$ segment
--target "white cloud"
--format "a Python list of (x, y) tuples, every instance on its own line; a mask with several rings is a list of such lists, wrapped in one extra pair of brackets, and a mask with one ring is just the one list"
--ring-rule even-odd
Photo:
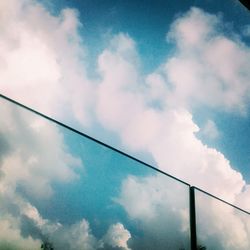
[(64, 139), (62, 134), (56, 126), (49, 123), (41, 118), (22, 110), (20, 110), (13, 105), (2, 100), (0, 110), (1, 116), (6, 118), (1, 121), (0, 128), (1, 138), (5, 138), (8, 150), (6, 154), (1, 155), (2, 161), (0, 167), (3, 176), (0, 183), (0, 192), (9, 193), (15, 192), (17, 187), (21, 187), (27, 194), (37, 198), (48, 198), (53, 194), (53, 190), (51, 186), (51, 182), (68, 182), (78, 177), (74, 168), (83, 166), (81, 160), (71, 155), (64, 143)]
[[(183, 27), (177, 31), (182, 33), (175, 37), (178, 45), (176, 54), (174, 58), (167, 59), (165, 65), (157, 71), (146, 77), (146, 85), (142, 76), (136, 71), (138, 58), (135, 46), (126, 46), (133, 57), (126, 58), (119, 50), (120, 35), (115, 38), (117, 45), (106, 49), (99, 57), (99, 66), (102, 77), (102, 81), (98, 90), (98, 100), (97, 107), (100, 122), (106, 127), (120, 134), (124, 144), (135, 150), (149, 152), (154, 158), (159, 168), (205, 190), (221, 197), (228, 201), (234, 202), (242, 190), (245, 184), (241, 174), (232, 168), (229, 161), (220, 152), (203, 144), (195, 135), (199, 130), (192, 118), (191, 110), (192, 105), (206, 105), (228, 111), (235, 111), (245, 112), (249, 90), (248, 82), (249, 74), (247, 68), (249, 57), (249, 49), (239, 42), (234, 41), (218, 33), (216, 25), (221, 25), (220, 20), (215, 16), (209, 15), (198, 9), (193, 9), (175, 22)], [(151, 229), (154, 222), (159, 227), (159, 222), (154, 215), (159, 213), (163, 207), (166, 214), (172, 206), (165, 204), (164, 200), (169, 200), (170, 194), (166, 193), (167, 188), (161, 185), (158, 189), (162, 191), (157, 194), (154, 179), (130, 177), (123, 183), (121, 195), (118, 201), (132, 219), (139, 220), (143, 223), (145, 231), (147, 221), (151, 220)], [(223, 237), (224, 245), (237, 244), (242, 238), (237, 238), (234, 243), (230, 243), (230, 236), (233, 231), (224, 227), (225, 233)], [(187, 27), (193, 26), (192, 30), (196, 30), (197, 17), (201, 25), (197, 34), (189, 34), (184, 32)], [(209, 123), (209, 135), (214, 137), (218, 135), (215, 123)], [(242, 228), (242, 222), (231, 213), (227, 214)], [(185, 212), (177, 208), (178, 217), (185, 221)], [(171, 33), (172, 39), (179, 26), (173, 25)], [(122, 44), (127, 37), (127, 43), (132, 44), (129, 37), (122, 35)], [(184, 224), (178, 221), (177, 228), (186, 228)], [(154, 85), (161, 88), (160, 92), (155, 91)], [(160, 108), (155, 106), (155, 98), (160, 104)], [(243, 229), (242, 234), (246, 235), (247, 231)], [(187, 41), (185, 46), (180, 43)], [(212, 45), (215, 50), (212, 55)], [(238, 81), (242, 84), (238, 87)], [(161, 180), (157, 180), (158, 186)], [(160, 230), (156, 230), (157, 235)]]
[(221, 18), (214, 15), (208, 14), (201, 10), (193, 7), (189, 12), (179, 18), (174, 22), (168, 35), (177, 46), (175, 55), (165, 63), (165, 73), (174, 90), (170, 97), (173, 103), (178, 104), (192, 106), (201, 104), (224, 110), (245, 113), (249, 102), (250, 85), (248, 80), (250, 76), (248, 68), (250, 60), (250, 49), (243, 43), (239, 40), (233, 39), (224, 35), (222, 31), (224, 26)]
[[(124, 206), (125, 209), (129, 215), (132, 219), (139, 218), (150, 222), (156, 217), (161, 216), (160, 212), (162, 212), (165, 208), (169, 206), (171, 202), (175, 203), (179, 203), (179, 199), (174, 200), (174, 196), (176, 199), (176, 194), (171, 191), (173, 189), (177, 191), (181, 189), (183, 193), (181, 201), (183, 208), (185, 208), (185, 203), (188, 199), (187, 187), (164, 176), (157, 175), (143, 178), (133, 176), (129, 176), (128, 178), (123, 181), (120, 197), (117, 202)], [(160, 208), (162, 205), (163, 209)]]
[(143, 234), (139, 238), (133, 237), (131, 241), (131, 248), (150, 249), (157, 247), (157, 249), (166, 249), (166, 245), (171, 249), (180, 249), (189, 245), (189, 218), (188, 214), (189, 210), (188, 206), (189, 194), (188, 186), (182, 184), (168, 177), (159, 174), (145, 177), (129, 176), (123, 181), (120, 196), (115, 200), (121, 205), (122, 205), (131, 220), (136, 222), (138, 228)]
[[(53, 16), (40, 4), (27, 0), (20, 1), (12, 0), (0, 4), (0, 22), (2, 38), (0, 42), (0, 82), (1, 92), (43, 112), (58, 117), (74, 118), (85, 125), (90, 119), (89, 108), (97, 115), (100, 124), (106, 129), (111, 130), (120, 135), (123, 143), (133, 150), (147, 152), (153, 156), (159, 168), (232, 202), (242, 195), (242, 189), (245, 183), (240, 173), (232, 169), (228, 160), (218, 151), (203, 144), (194, 134), (200, 130), (192, 118), (192, 107), (199, 105), (246, 114), (250, 90), (249, 79), (250, 49), (240, 41), (230, 38), (221, 32), (223, 28), (222, 19), (194, 7), (174, 22), (168, 36), (176, 45), (176, 51), (159, 69), (147, 76), (142, 76), (138, 69), (139, 57), (136, 50), (136, 45), (132, 38), (122, 33), (115, 36), (98, 58), (98, 69), (101, 78), (98, 87), (87, 79), (84, 62), (84, 50), (78, 30), (80, 24), (75, 11), (66, 9), (57, 16)], [(44, 124), (33, 120), (26, 120), (31, 124), (28, 130), (18, 131), (18, 127), (27, 125), (21, 117), (16, 116), (19, 120), (12, 120), (12, 110), (1, 110), (6, 118), (1, 124), (2, 133), (8, 136), (5, 157), (1, 156), (1, 192), (12, 192), (18, 184), (30, 194), (45, 198), (54, 192), (50, 185), (52, 181), (68, 181), (74, 179), (76, 175), (70, 166), (79, 165), (79, 160), (71, 156), (63, 146), (63, 136), (54, 128), (47, 129)], [(161, 198), (167, 197), (167, 189), (157, 178), (153, 179), (153, 188), (149, 179), (129, 178), (122, 184), (128, 189), (121, 193), (120, 203), (132, 218), (148, 215), (148, 219), (154, 218), (157, 205), (162, 207)], [(78, 246), (83, 245), (90, 250), (95, 241), (92, 236), (87, 222), (83, 221), (70, 228), (70, 238), (83, 231), (83, 240), (77, 238)], [(129, 193), (130, 186), (140, 189), (145, 198), (142, 203), (137, 205), (131, 201), (135, 200), (133, 194)], [(142, 191), (145, 185), (149, 190), (150, 196)], [(19, 137), (20, 147), (12, 147)], [(37, 215), (34, 211), (28, 215), (34, 219)], [(163, 193), (156, 193), (155, 188), (160, 188)], [(9, 151), (8, 146), (15, 151)], [(38, 154), (46, 151), (45, 155)]]
[[(103, 52), (99, 59), (99, 65), (103, 78), (103, 80), (98, 90), (98, 98), (97, 109), (100, 121), (105, 127), (111, 129), (121, 135), (122, 140), (124, 144), (135, 150), (147, 151), (153, 156), (157, 163), (159, 168), (191, 183), (231, 201), (234, 201), (235, 195), (241, 192), (244, 183), (241, 174), (232, 169), (227, 159), (219, 152), (202, 144), (196, 137), (195, 134), (199, 129), (192, 119), (191, 113), (184, 107), (169, 106), (166, 104), (160, 109), (150, 105), (148, 98), (151, 95), (146, 92), (152, 90), (152, 88), (143, 89), (143, 84), (142, 79), (135, 70), (137, 58), (134, 45), (129, 47), (130, 53), (135, 56), (129, 58), (125, 58), (123, 53), (119, 53), (119, 35), (116, 39), (117, 43), (117, 49), (108, 49)], [(165, 95), (165, 102), (168, 102), (168, 95)], [(129, 44), (132, 38), (127, 38)], [(121, 42), (124, 43), (124, 35)], [(167, 88), (167, 82), (164, 87)]]
[[(126, 126), (128, 116), (132, 117), (136, 114), (141, 111), (140, 96), (133, 95), (133, 90), (136, 89), (136, 84), (138, 75), (136, 69), (136, 65), (133, 63), (136, 59), (136, 53), (132, 39), (123, 34), (118, 34), (111, 42), (111, 48), (103, 51), (98, 60), (99, 71), (103, 78), (101, 83), (97, 91), (98, 98), (97, 101), (97, 114), (101, 122), (107, 127), (115, 130), (119, 130)], [(131, 104), (137, 104), (132, 106)]]
[(249, 215), (243, 213), (232, 207), (227, 205), (222, 202), (212, 198), (197, 191), (196, 197), (196, 201), (197, 207), (196, 206), (197, 221), (198, 237), (199, 241), (209, 249), (215, 249), (242, 250), (249, 249), (250, 245), (250, 240), (249, 236), (250, 232), (250, 222)]
[(19, 209), (19, 213), (12, 215), (10, 210), (3, 214), (1, 214), (0, 223), (1, 228), (0, 239), (0, 249), (3, 249), (5, 245), (12, 246), (13, 244), (13, 249), (40, 249), (41, 243), (49, 242), (55, 249), (70, 250), (82, 249), (87, 250), (93, 250), (98, 248), (100, 244), (99, 242), (92, 234), (87, 220), (83, 219), (71, 225), (65, 225), (42, 218), (37, 209), (26, 201), (20, 197), (16, 196), (14, 201)]
[(92, 234), (90, 229), (89, 224), (85, 219), (82, 219), (82, 220), (68, 227), (67, 226), (59, 228), (59, 229), (52, 234), (51, 239), (55, 248), (55, 249), (70, 250), (93, 250), (98, 248), (98, 244), (99, 244), (97, 240)]
[[(145, 237), (139, 240), (141, 243), (140, 249), (151, 249), (153, 245), (158, 244), (157, 249), (165, 249), (167, 245), (172, 249), (184, 248), (189, 245), (189, 191), (188, 187), (169, 178), (159, 174), (154, 176), (141, 177), (131, 176), (124, 180), (121, 189), (121, 193), (117, 200), (118, 203), (123, 206), (132, 221), (135, 221)], [(250, 220), (248, 215), (226, 204), (211, 197), (196, 191), (196, 201), (197, 231), (198, 243), (210, 249), (219, 250), (219, 249), (240, 250), (244, 250), (249, 249), (250, 243), (249, 232), (250, 234)], [(132, 248), (137, 245), (133, 240), (137, 237), (133, 237), (131, 244)]]
[[(160, 168), (216, 194), (221, 195), (233, 201), (235, 194), (239, 193), (244, 184), (239, 173), (231, 169), (230, 164), (221, 153), (204, 145), (193, 134), (198, 131), (197, 125), (193, 122), (190, 107), (194, 103), (204, 104), (229, 110), (246, 110), (246, 102), (249, 86), (248, 81), (249, 77), (249, 50), (243, 43), (231, 39), (219, 32), (222, 25), (221, 18), (208, 14), (197, 8), (193, 8), (174, 22), (168, 36), (177, 44), (176, 53), (172, 58), (167, 58), (165, 64), (160, 69), (145, 77), (140, 74), (138, 68), (139, 57), (136, 50), (136, 44), (129, 36), (121, 33), (114, 37), (109, 45), (98, 58), (98, 68), (101, 78), (98, 88), (94, 82), (91, 87), (85, 73), (81, 38), (78, 33), (78, 28), (80, 24), (75, 11), (69, 9), (63, 10), (59, 16), (53, 16), (41, 5), (27, 0), (24, 5), (13, 0), (9, 3), (1, 6), (10, 15), (3, 15), (5, 27), (10, 27), (4, 37), (1, 48), (3, 52), (6, 67), (2, 67), (4, 79), (0, 79), (4, 92), (42, 110), (48, 109), (46, 113), (69, 113), (84, 124), (89, 119), (86, 115), (86, 106), (95, 108), (100, 124), (106, 128), (115, 132), (120, 135), (124, 144), (135, 150), (147, 152), (153, 156)], [(47, 65), (44, 74), (41, 67), (36, 63), (39, 58), (45, 58), (40, 63)], [(36, 156), (28, 160), (31, 165), (36, 164)], [(27, 74), (27, 70), (33, 69), (35, 73)], [(46, 93), (44, 98), (40, 98), (40, 93)], [(11, 39), (14, 47), (9, 49)], [(32, 94), (27, 95), (27, 87)], [(25, 79), (21, 84), (18, 79)], [(227, 182), (232, 183), (229, 189)], [(25, 61), (19, 65), (20, 59)], [(95, 106), (91, 100), (97, 101)], [(224, 185), (228, 190), (220, 188)], [(188, 32), (194, 29), (198, 32)], [(33, 60), (26, 60), (30, 56)]]
[(205, 40), (206, 40), (217, 31), (213, 29), (215, 25), (217, 25), (220, 20), (214, 15), (208, 14), (197, 8), (192, 8), (189, 12), (185, 13), (177, 18), (173, 23), (170, 31), (168, 34), (168, 39), (172, 39), (176, 40), (178, 48), (185, 50), (191, 47), (191, 48), (195, 49), (196, 46), (201, 47)]
[[(126, 242), (131, 238), (131, 234), (121, 223), (111, 224), (104, 236), (99, 239), (94, 236), (91, 230), (89, 223), (86, 219), (82, 219), (70, 225), (66, 225), (43, 218), (40, 214), (36, 207), (33, 206), (23, 198), (17, 195), (12, 197), (12, 204), (2, 204), (1, 210), (0, 225), (3, 230), (0, 235), (0, 248), (1, 250), (5, 243), (10, 245), (13, 244), (14, 249), (39, 249), (41, 243), (49, 242), (55, 249), (70, 250), (82, 249), (87, 250), (102, 249), (108, 247), (130, 250)], [(13, 212), (13, 206), (16, 206), (16, 212)], [(8, 209), (11, 205), (12, 209)], [(4, 207), (8, 206), (7, 210)], [(11, 232), (13, 234), (7, 234)]]
[(1, 175), (0, 180), (0, 226), (1, 230), (0, 237), (0, 248), (3, 249), (8, 246), (12, 249), (39, 249), (41, 241), (48, 234), (58, 229), (60, 225), (49, 221), (41, 216), (35, 206), (31, 205), (30, 200), (36, 200), (37, 204), (48, 200), (53, 194), (53, 184), (58, 183), (67, 183), (79, 177), (75, 168), (81, 168), (82, 164), (81, 160), (71, 154), (65, 144), (63, 135), (59, 128), (52, 124), (33, 114), (19, 108), (1, 99), (0, 111), (2, 119), (0, 125), (1, 150), (0, 155), (0, 171)]
[(118, 247), (125, 250), (130, 250), (127, 243), (131, 236), (130, 232), (126, 229), (124, 228), (123, 224), (119, 223), (117, 223), (110, 226), (106, 234), (103, 238), (103, 242), (115, 248), (116, 247)]
[(78, 31), (80, 24), (76, 11), (71, 9), (64, 9), (58, 16), (54, 16), (47, 11), (42, 5), (30, 0), (12, 0), (0, 5), (1, 21), (0, 64), (0, 83), (1, 93), (4, 94), (40, 111), (58, 118), (62, 118), (66, 112), (69, 119), (73, 117), (83, 124), (87, 124), (90, 120), (90, 113), (88, 114), (88, 109), (92, 99), (91, 95), (92, 91), (85, 72), (84, 57), (84, 48), (80, 37)]
[(5, 218), (0, 218), (1, 233), (0, 236), (0, 249), (5, 250), (3, 249), (18, 250), (36, 250), (40, 249), (40, 242), (41, 241), (32, 239), (32, 237), (24, 238), (21, 235), (20, 229), (19, 228), (17, 224), (16, 226), (16, 221), (14, 217), (11, 217), (7, 219)]

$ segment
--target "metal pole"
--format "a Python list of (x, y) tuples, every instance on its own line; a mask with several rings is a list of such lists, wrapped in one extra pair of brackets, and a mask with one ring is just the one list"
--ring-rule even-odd
[(189, 191), (190, 209), (190, 234), (191, 250), (197, 250), (197, 241), (196, 224), (196, 220), (195, 203), (195, 187), (191, 186), (189, 190), (191, 191)]

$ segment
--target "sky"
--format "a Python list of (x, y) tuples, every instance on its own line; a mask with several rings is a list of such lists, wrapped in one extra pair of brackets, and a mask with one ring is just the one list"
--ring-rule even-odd
[[(204, 1), (144, 1), (14, 0), (0, 2), (0, 93), (20, 102), (157, 167), (161, 170), (250, 211), (250, 125), (250, 24), (250, 12), (236, 0)], [(185, 185), (171, 184), (160, 175), (94, 143), (21, 110), (1, 100), (0, 149), (0, 198), (4, 201), (0, 206), (3, 215), (0, 219), (0, 223), (5, 230), (0, 239), (4, 239), (11, 233), (20, 246), (27, 250), (27, 243), (36, 248), (47, 234), (51, 234), (53, 243), (62, 249), (100, 249), (148, 249), (150, 245), (162, 242), (157, 249), (164, 249), (168, 237), (160, 232), (164, 224), (171, 224), (168, 236), (174, 231), (182, 240), (178, 247), (172, 240), (169, 249), (186, 247), (188, 227), (186, 221), (188, 205), (186, 195), (177, 195), (178, 199), (171, 197), (170, 188), (181, 194), (187, 193)], [(199, 215), (201, 219), (227, 213), (229, 219), (218, 224), (212, 218), (201, 230), (212, 228), (216, 234), (212, 241), (208, 238), (211, 232), (206, 232), (201, 240), (214, 249), (240, 249), (249, 249), (250, 224), (229, 209), (209, 200), (209, 206), (216, 208)], [(235, 223), (238, 233), (233, 242), (231, 235), (236, 233), (230, 227), (230, 223)], [(5, 249), (8, 242), (1, 240), (0, 249)], [(97, 217), (95, 212), (104, 207)], [(140, 206), (136, 201), (141, 198)], [(155, 231), (148, 225), (154, 225)], [(66, 240), (60, 243), (62, 236)]]

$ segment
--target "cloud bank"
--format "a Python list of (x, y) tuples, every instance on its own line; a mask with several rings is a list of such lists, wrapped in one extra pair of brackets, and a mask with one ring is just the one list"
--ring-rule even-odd
[(43, 203), (49, 204), (54, 195), (54, 184), (59, 183), (64, 183), (66, 188), (67, 183), (75, 181), (80, 177), (76, 170), (84, 167), (80, 158), (71, 154), (64, 140), (63, 132), (58, 127), (39, 117), (2, 100), (0, 107), (1, 116), (6, 118), (0, 124), (1, 143), (0, 162), (0, 201), (1, 199), (0, 208), (1, 213), (0, 220), (0, 249), (39, 249), (42, 243), (49, 242), (57, 249), (73, 250), (78, 249), (90, 250), (99, 249), (120, 249), (129, 250), (127, 243), (131, 236), (130, 232), (126, 229), (122, 223), (111, 224), (105, 235), (98, 238), (93, 235), (88, 220), (84, 218), (70, 225), (64, 225), (56, 221), (44, 218), (33, 203), (40, 205)]
[(57, 17), (52, 15), (44, 6), (37, 1), (27, 0), (12, 0), (0, 4), (0, 10), (1, 22), (0, 27), (1, 31), (0, 54), (0, 81), (1, 93), (7, 95), (40, 111), (58, 118), (62, 118), (66, 112), (69, 116), (71, 114), (84, 124), (89, 121), (87, 107), (91, 102), (91, 86), (88, 82), (86, 75), (84, 64), (84, 47), (78, 31), (81, 25), (78, 19), (76, 10), (70, 9), (64, 9)]
[[(137, 56), (134, 42), (128, 36), (121, 34), (114, 38), (116, 42), (112, 41), (110, 47), (105, 50), (99, 57), (99, 69), (103, 79), (98, 89), (97, 112), (100, 123), (105, 127), (118, 133), (121, 137), (124, 144), (135, 150), (149, 152), (154, 158), (157, 163), (159, 168), (184, 180), (205, 189), (230, 201), (234, 201), (235, 195), (241, 192), (244, 184), (241, 174), (232, 169), (228, 160), (218, 151), (205, 145), (196, 137), (195, 133), (199, 131), (198, 126), (194, 123), (189, 105), (183, 105), (188, 102), (188, 98), (195, 99), (192, 95), (199, 92), (196, 86), (187, 96), (185, 93), (185, 102), (179, 99), (179, 89), (185, 90), (191, 88), (190, 84), (202, 84), (201, 79), (193, 79), (189, 85), (188, 78), (199, 76), (188, 69), (186, 77), (182, 81), (171, 79), (170, 75), (174, 75), (177, 77), (182, 77), (184, 73), (179, 69), (183, 68), (181, 62), (177, 64), (172, 64), (173, 60), (177, 60), (178, 56), (182, 58), (186, 51), (182, 52), (177, 47), (176, 57), (167, 60), (166, 64), (159, 70), (161, 72), (155, 72), (143, 79), (136, 70), (137, 66)], [(197, 9), (192, 9), (185, 18), (178, 19), (179, 25), (186, 22), (187, 17), (192, 19), (198, 13), (203, 20), (204, 26), (208, 25), (210, 16)], [(161, 103), (161, 107), (155, 106), (153, 100), (157, 94), (157, 90), (160, 85), (162, 87), (161, 96), (156, 100)], [(190, 43), (189, 47), (197, 45)], [(209, 31), (204, 30), (201, 35)], [(178, 101), (178, 103), (173, 103), (173, 100)], [(219, 99), (225, 99), (222, 95)], [(214, 28), (209, 26), (208, 30)], [(192, 68), (196, 71), (196, 66)], [(238, 107), (239, 102), (234, 108)], [(204, 71), (207, 68), (205, 64)], [(240, 103), (244, 100), (240, 99)], [(173, 31), (171, 33), (173, 37)]]
[[(1, 210), (0, 223), (1, 230), (0, 237), (0, 249), (40, 249), (40, 242), (46, 234), (37, 229), (37, 226), (49, 225), (47, 227), (51, 230), (54, 226), (46, 220), (41, 217), (37, 209), (30, 203), (35, 201), (39, 204), (47, 201), (53, 197), (54, 192), (53, 185), (56, 183), (67, 183), (77, 179), (79, 177), (75, 170), (83, 167), (82, 163), (80, 159), (70, 154), (64, 142), (63, 134), (59, 130), (59, 128), (38, 117), (1, 100), (0, 111), (2, 119), (0, 125), (1, 144), (0, 157), (0, 212)], [(36, 227), (31, 222), (36, 221)]]
[[(135, 41), (127, 34), (120, 33), (114, 36), (107, 47), (97, 58), (98, 79), (92, 80), (87, 77), (84, 41), (79, 34), (80, 21), (75, 10), (63, 9), (58, 16), (53, 15), (43, 6), (35, 1), (25, 0), (0, 3), (0, 30), (2, 38), (0, 42), (0, 84), (1, 92), (40, 111), (58, 118), (75, 121), (86, 127), (92, 119), (99, 126), (118, 135), (124, 146), (135, 152), (143, 152), (151, 155), (159, 168), (205, 190), (248, 209), (250, 203), (245, 202), (250, 189), (240, 173), (233, 169), (228, 160), (219, 151), (204, 144), (195, 136), (199, 129), (192, 117), (192, 112), (198, 106), (247, 115), (250, 89), (249, 78), (250, 48), (237, 37), (226, 33), (222, 17), (209, 14), (198, 8), (192, 8), (186, 13), (176, 18), (167, 34), (167, 40), (175, 44), (175, 51), (159, 68), (147, 75), (143, 75), (139, 69), (140, 60)], [(17, 222), (13, 214), (6, 213), (0, 220), (6, 234), (12, 229), (14, 237), (22, 241), (20, 237), (23, 218), (30, 217), (20, 208), (28, 203), (15, 192), (17, 188), (28, 197), (37, 196), (45, 199), (54, 194), (51, 183), (55, 181), (66, 182), (77, 178), (72, 166), (81, 166), (80, 161), (68, 153), (63, 142), (63, 136), (54, 128), (47, 129), (42, 122), (20, 117), (15, 111), (0, 107), (5, 119), (1, 119), (0, 189), (1, 198), (10, 201), (12, 197), (18, 204), (9, 204), (19, 211)], [(129, 177), (123, 181), (119, 202), (130, 217), (138, 219), (146, 213), (149, 220), (154, 218), (156, 204), (165, 209), (166, 204), (159, 203), (159, 198), (164, 198), (168, 189), (154, 176), (151, 181), (134, 177)], [(94, 249), (110, 242), (110, 247), (129, 249), (128, 241), (131, 235), (120, 223), (110, 227), (102, 241), (96, 239), (90, 232), (88, 221), (84, 219), (73, 226), (69, 226), (66, 232), (54, 229), (63, 235), (74, 238), (76, 233), (81, 235), (75, 241), (79, 249)], [(134, 198), (130, 191), (131, 185), (135, 193), (139, 190), (148, 190), (150, 197), (145, 194), (147, 203), (139, 204), (133, 203)], [(207, 133), (216, 139), (216, 127), (208, 119)], [(36, 224), (46, 223), (34, 212)], [(31, 244), (37, 244), (35, 236), (26, 239)], [(14, 147), (15, 139), (19, 137), (20, 147)], [(182, 213), (183, 222), (185, 220), (185, 210), (179, 210), (175, 213)], [(185, 223), (176, 222), (180, 226), (185, 232)], [(162, 193), (158, 194), (154, 191), (158, 186)], [(225, 241), (230, 239), (230, 234), (225, 234)], [(10, 224), (13, 219), (15, 226), (11, 229)], [(51, 138), (52, 143), (47, 143), (47, 138)], [(18, 130), (20, 127), (29, 129)], [(47, 153), (40, 156), (40, 152)], [(7, 207), (1, 209), (8, 211)]]

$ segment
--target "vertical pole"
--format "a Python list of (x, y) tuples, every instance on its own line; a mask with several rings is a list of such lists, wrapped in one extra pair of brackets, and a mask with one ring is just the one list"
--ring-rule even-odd
[(191, 186), (189, 190), (189, 194), (190, 208), (190, 236), (191, 246), (191, 250), (197, 250), (197, 242), (196, 225), (196, 220), (195, 203), (195, 187)]

